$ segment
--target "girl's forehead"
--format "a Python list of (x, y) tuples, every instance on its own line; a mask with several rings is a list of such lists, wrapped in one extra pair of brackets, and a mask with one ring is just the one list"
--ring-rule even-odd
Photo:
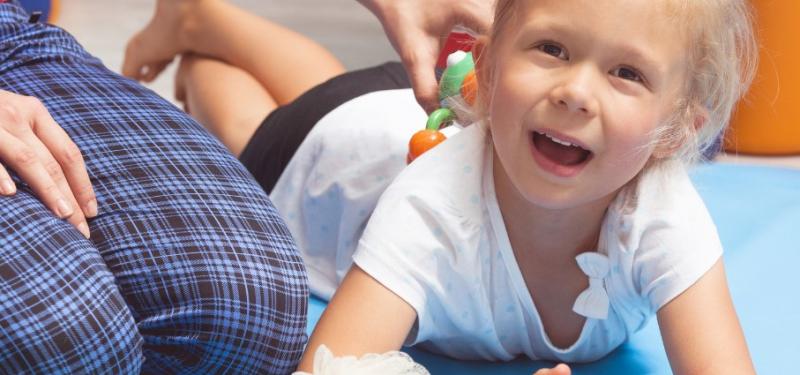
[(691, 52), (677, 19), (666, 5), (670, 0), (530, 0), (517, 2), (509, 23), (502, 27), (495, 41), (512, 48), (525, 47), (544, 41), (555, 42), (565, 47), (571, 56), (578, 58), (587, 56), (605, 61), (629, 64), (644, 71), (652, 79), (677, 88), (686, 76)]
[(670, 1), (664, 0), (536, 0), (534, 1), (517, 1), (517, 6), (515, 18), (523, 23), (534, 21), (544, 22), (548, 21), (553, 22), (561, 21), (575, 27), (595, 32), (607, 31), (623, 33), (644, 33), (664, 37), (665, 33), (677, 34), (680, 28), (675, 12), (670, 10)]
[(537, 0), (535, 1), (519, 1), (515, 16), (517, 32), (508, 33), (524, 37), (527, 33), (540, 34), (545, 31), (549, 34), (571, 38), (578, 42), (585, 42), (591, 45), (600, 45), (638, 54), (683, 55), (687, 48), (679, 22), (668, 9), (666, 0)]

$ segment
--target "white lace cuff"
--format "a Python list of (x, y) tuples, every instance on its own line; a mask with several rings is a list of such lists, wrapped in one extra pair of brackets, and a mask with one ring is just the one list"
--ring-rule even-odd
[(363, 355), (360, 359), (353, 356), (349, 356), (335, 357), (329, 349), (324, 345), (320, 345), (315, 352), (313, 364), (313, 373), (311, 374), (304, 372), (296, 372), (292, 375), (371, 375), (375, 374), (390, 375), (430, 375), (428, 371), (421, 365), (415, 362), (408, 354), (397, 351), (392, 351), (381, 354), (370, 353)]

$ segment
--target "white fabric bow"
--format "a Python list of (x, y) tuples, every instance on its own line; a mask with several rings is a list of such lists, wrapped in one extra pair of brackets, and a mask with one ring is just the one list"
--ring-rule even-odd
[(609, 306), (609, 299), (603, 280), (609, 272), (610, 268), (610, 262), (606, 255), (596, 252), (588, 252), (577, 255), (576, 259), (580, 268), (589, 278), (589, 287), (578, 296), (573, 306), (573, 311), (588, 318), (599, 319), (606, 319), (608, 314)]

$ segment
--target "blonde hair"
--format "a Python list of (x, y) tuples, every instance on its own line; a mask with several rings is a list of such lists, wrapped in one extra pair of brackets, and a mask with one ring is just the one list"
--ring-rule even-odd
[[(689, 42), (688, 77), (683, 96), (675, 105), (675, 111), (656, 131), (653, 138), (656, 145), (668, 148), (673, 151), (669, 159), (678, 160), (686, 164), (691, 164), (702, 158), (703, 153), (712, 146), (728, 125), (735, 105), (745, 94), (754, 76), (758, 58), (758, 48), (752, 22), (752, 11), (746, 0), (664, 0), (668, 13), (664, 16), (670, 16), (682, 23), (683, 30)], [(515, 16), (518, 0), (497, 0), (493, 27), (484, 54), (489, 54), (493, 43)], [(485, 101), (480, 97), (478, 106), (477, 111), (485, 111)], [(695, 119), (699, 116), (705, 120), (702, 126), (695, 126)], [(485, 69), (481, 73), (488, 73)]]

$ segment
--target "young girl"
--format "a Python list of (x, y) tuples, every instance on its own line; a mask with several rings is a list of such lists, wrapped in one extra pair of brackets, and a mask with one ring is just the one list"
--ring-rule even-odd
[[(271, 113), (247, 144), (225, 142), (233, 150), (243, 149), (241, 158), (265, 188), (287, 220), (304, 256), (313, 293), (331, 299), (310, 340), (299, 369), (310, 370), (316, 348), (324, 343), (337, 355), (357, 355), (415, 345), (455, 358), (505, 360), (520, 356), (569, 362), (593, 361), (611, 352), (656, 315), (674, 373), (754, 373), (753, 366), (727, 289), (719, 239), (711, 219), (685, 171), (725, 128), (733, 107), (751, 81), (756, 46), (744, 0), (498, 0), (492, 34), (475, 45), (479, 93), (475, 110), (481, 119), (404, 168), (407, 140), (425, 121), (395, 65), (339, 76)], [(220, 125), (218, 114), (248, 112), (248, 107), (230, 100), (235, 91), (244, 99), (272, 91), (271, 83), (230, 55), (210, 53), (209, 38), (201, 45), (198, 30), (220, 37), (227, 35), (197, 9), (172, 19), (157, 16), (143, 35), (153, 34), (157, 24), (204, 24), (172, 50), (203, 53), (228, 63), (186, 57), (179, 78), (191, 113), (214, 112), (218, 117), (199, 120), (222, 134), (241, 130), (234, 124)], [(262, 35), (261, 52), (239, 50), (240, 55), (274, 57), (269, 40), (280, 36), (266, 33), (265, 21), (253, 22), (251, 33)], [(262, 69), (294, 71), (294, 51), (284, 50), (283, 62)], [(248, 19), (224, 3), (213, 3), (213, 14)], [(239, 75), (247, 85), (226, 83), (224, 77)], [(202, 82), (213, 84), (214, 92), (197, 89)], [(230, 106), (218, 111), (214, 100), (228, 101)], [(548, 371), (569, 372), (564, 365)], [(224, 26), (239, 29), (244, 21)]]

